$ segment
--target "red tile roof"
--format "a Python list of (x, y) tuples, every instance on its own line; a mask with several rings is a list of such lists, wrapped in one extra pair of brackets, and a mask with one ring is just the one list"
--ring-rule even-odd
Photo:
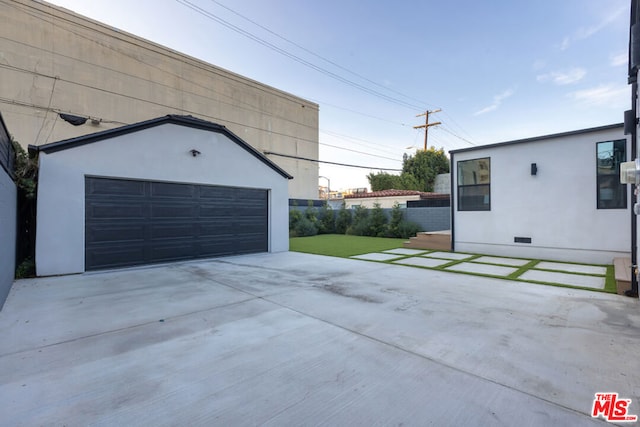
[(380, 191), (345, 195), (345, 198), (351, 199), (368, 198), (395, 197), (402, 196), (406, 196), (419, 195), (421, 199), (447, 199), (451, 196), (447, 194), (428, 192), (422, 192), (414, 190), (401, 190), (389, 189)]

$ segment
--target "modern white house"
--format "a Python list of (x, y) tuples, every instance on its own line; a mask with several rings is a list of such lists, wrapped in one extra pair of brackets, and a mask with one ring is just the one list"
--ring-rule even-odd
[(620, 183), (619, 164), (631, 158), (631, 140), (625, 136), (623, 123), (606, 126), (451, 151), (452, 227), (452, 250), (506, 256), (579, 262), (611, 264), (614, 257), (629, 257), (631, 250), (631, 223), (632, 217), (631, 186)]
[(288, 182), (292, 177), (258, 151), (223, 126), (189, 116), (170, 115), (114, 129), (30, 148), (38, 152), (40, 161), (37, 207), (36, 272), (39, 276), (79, 273), (92, 270), (247, 253), (288, 251)]

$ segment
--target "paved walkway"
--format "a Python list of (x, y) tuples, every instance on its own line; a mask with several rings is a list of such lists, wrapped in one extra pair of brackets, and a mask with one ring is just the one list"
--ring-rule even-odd
[(605, 421), (592, 419), (591, 410), (596, 392), (618, 392), (621, 399), (631, 399), (629, 414), (640, 414), (640, 373), (637, 368), (640, 351), (640, 303), (635, 299), (597, 292), (540, 285), (382, 263), (289, 252), (241, 256), (117, 271), (16, 281), (0, 316), (0, 426), (302, 426), (306, 425), (337, 426), (606, 426)]
[(398, 264), (488, 276), (505, 278), (521, 281), (598, 289), (604, 289), (606, 281), (607, 267), (601, 266), (511, 258), (415, 249), (399, 248), (380, 252), (369, 253), (351, 257), (355, 259), (374, 261), (388, 261)]

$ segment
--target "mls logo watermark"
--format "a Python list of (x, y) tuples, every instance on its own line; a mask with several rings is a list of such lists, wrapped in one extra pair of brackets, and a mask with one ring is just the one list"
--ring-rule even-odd
[(638, 416), (628, 414), (631, 399), (626, 399), (618, 398), (618, 393), (596, 393), (593, 403), (591, 416), (594, 418), (601, 416), (608, 422), (634, 422), (638, 420)]

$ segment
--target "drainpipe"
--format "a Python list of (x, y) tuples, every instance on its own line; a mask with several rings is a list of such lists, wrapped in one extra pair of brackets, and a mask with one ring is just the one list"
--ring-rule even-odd
[[(631, 103), (631, 112), (630, 117), (632, 124), (625, 123), (625, 128), (630, 130), (631, 138), (631, 159), (635, 160), (638, 155), (638, 113), (637, 109), (638, 95), (638, 85), (637, 81), (640, 64), (640, 0), (631, 0), (628, 59), (628, 84), (632, 84)], [(631, 289), (624, 293), (628, 296), (638, 298), (638, 280), (636, 275), (637, 263), (637, 216), (635, 213), (635, 205), (638, 201), (638, 197), (636, 193), (639, 189), (639, 186), (635, 186), (631, 199), (632, 206), (631, 215)]]
[[(638, 200), (637, 191), (639, 186), (635, 186), (634, 191), (631, 192), (631, 269), (631, 290), (627, 292), (627, 296), (636, 297), (638, 296), (638, 281), (636, 273), (637, 263), (637, 216), (634, 211), (634, 207)], [(631, 97), (632, 105), (632, 116), (634, 119), (634, 126), (632, 126), (631, 137), (631, 159), (636, 159), (638, 155), (637, 151), (638, 121), (637, 117), (638, 85), (636, 80), (632, 85), (632, 93)]]
[[(454, 210), (455, 212), (454, 189), (456, 184), (454, 174), (454, 154), (450, 152), (450, 213), (451, 217), (450, 232), (450, 246), (451, 244), (450, 251), (455, 253), (455, 220), (454, 222), (455, 216)], [(456, 192), (456, 198), (457, 196), (457, 190)]]

